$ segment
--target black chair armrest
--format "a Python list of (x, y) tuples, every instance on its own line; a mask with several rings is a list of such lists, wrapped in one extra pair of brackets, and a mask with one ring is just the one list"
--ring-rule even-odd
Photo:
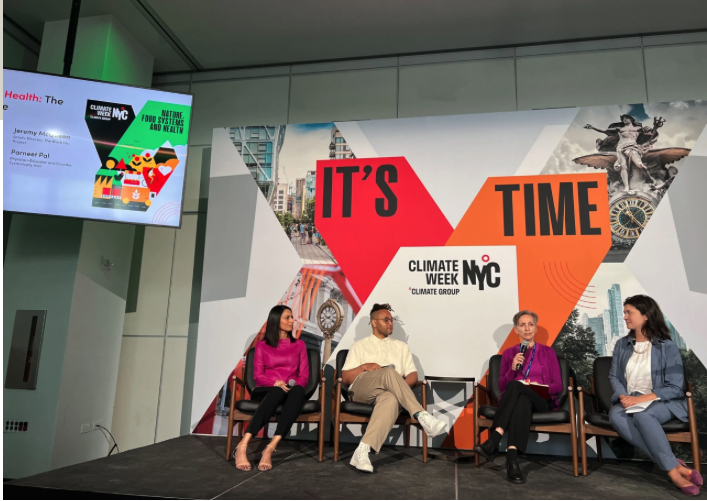
[(245, 386), (245, 382), (240, 378), (234, 375), (232, 377), (236, 382), (238, 385)]
[(414, 389), (427, 384), (428, 383), (424, 380), (420, 381), (418, 381), (410, 388), (413, 389)]

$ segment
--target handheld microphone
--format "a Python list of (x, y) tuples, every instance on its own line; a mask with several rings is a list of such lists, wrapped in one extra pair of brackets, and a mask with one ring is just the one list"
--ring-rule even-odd
[[(524, 354), (528, 347), (529, 343), (527, 340), (524, 340), (521, 345), (519, 354)], [(522, 364), (518, 363), (515, 368), (516, 371), (521, 370), (522, 366)]]
[(288, 387), (292, 388), (293, 387), (294, 387), (296, 383), (294, 379), (290, 379), (288, 382)]

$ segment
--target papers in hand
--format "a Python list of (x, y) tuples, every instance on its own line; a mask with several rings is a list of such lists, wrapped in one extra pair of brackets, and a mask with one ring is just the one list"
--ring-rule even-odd
[(635, 413), (644, 411), (653, 401), (652, 400), (650, 401), (642, 402), (634, 405), (626, 409), (625, 410), (626, 413)]
[(522, 380), (521, 382), (528, 387), (538, 394), (541, 398), (546, 400), (550, 399), (549, 386), (540, 384), (526, 380)]

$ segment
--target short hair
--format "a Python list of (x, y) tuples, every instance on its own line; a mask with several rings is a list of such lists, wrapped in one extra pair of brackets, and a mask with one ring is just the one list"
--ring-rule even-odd
[(372, 317), (375, 312), (382, 310), (386, 310), (390, 312), (394, 311), (390, 305), (390, 304), (386, 303), (382, 304), (375, 303), (372, 308), (370, 312), (370, 317)]
[(529, 315), (532, 316), (536, 325), (538, 324), (538, 319), (539, 319), (538, 315), (534, 312), (529, 310), (521, 310), (513, 316), (513, 320), (514, 326), (518, 326), (518, 323), (521, 317), (525, 315)]

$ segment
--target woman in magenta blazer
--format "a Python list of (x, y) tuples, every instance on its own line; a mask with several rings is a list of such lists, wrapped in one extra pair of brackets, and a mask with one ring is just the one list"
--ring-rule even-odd
[(267, 424), (279, 405), (283, 406), (282, 412), (278, 417), (278, 425), (274, 436), (263, 452), (258, 470), (265, 471), (272, 469), (272, 454), (280, 440), (288, 433), (295, 420), (300, 413), (305, 400), (305, 388), (309, 380), (309, 368), (307, 350), (304, 342), (294, 338), (292, 334), (294, 319), (290, 307), (279, 305), (272, 308), (268, 317), (264, 339), (256, 343), (254, 359), (254, 374), (256, 387), (251, 394), (251, 400), (262, 401), (250, 422), (246, 432), (234, 451), (236, 468), (245, 471), (251, 471), (251, 465), (247, 458), (247, 447), (250, 440)]
[[(514, 328), (520, 339), (520, 343), (505, 350), (502, 355), (499, 382), (499, 389), (502, 394), (488, 440), (474, 448), (475, 452), (492, 461), (497, 453), (499, 444), (504, 433), (508, 432), (507, 453), (507, 479), (514, 483), (525, 483), (518, 461), (518, 450), (524, 451), (528, 442), (532, 413), (559, 409), (558, 396), (562, 391), (562, 383), (560, 367), (556, 354), (552, 348), (535, 342), (534, 338), (537, 331), (538, 316), (533, 312), (524, 309), (513, 316)], [(549, 387), (550, 400), (545, 400), (522, 381), (538, 383)], [(520, 353), (521, 345), (527, 342), (527, 347), (524, 354)]]

